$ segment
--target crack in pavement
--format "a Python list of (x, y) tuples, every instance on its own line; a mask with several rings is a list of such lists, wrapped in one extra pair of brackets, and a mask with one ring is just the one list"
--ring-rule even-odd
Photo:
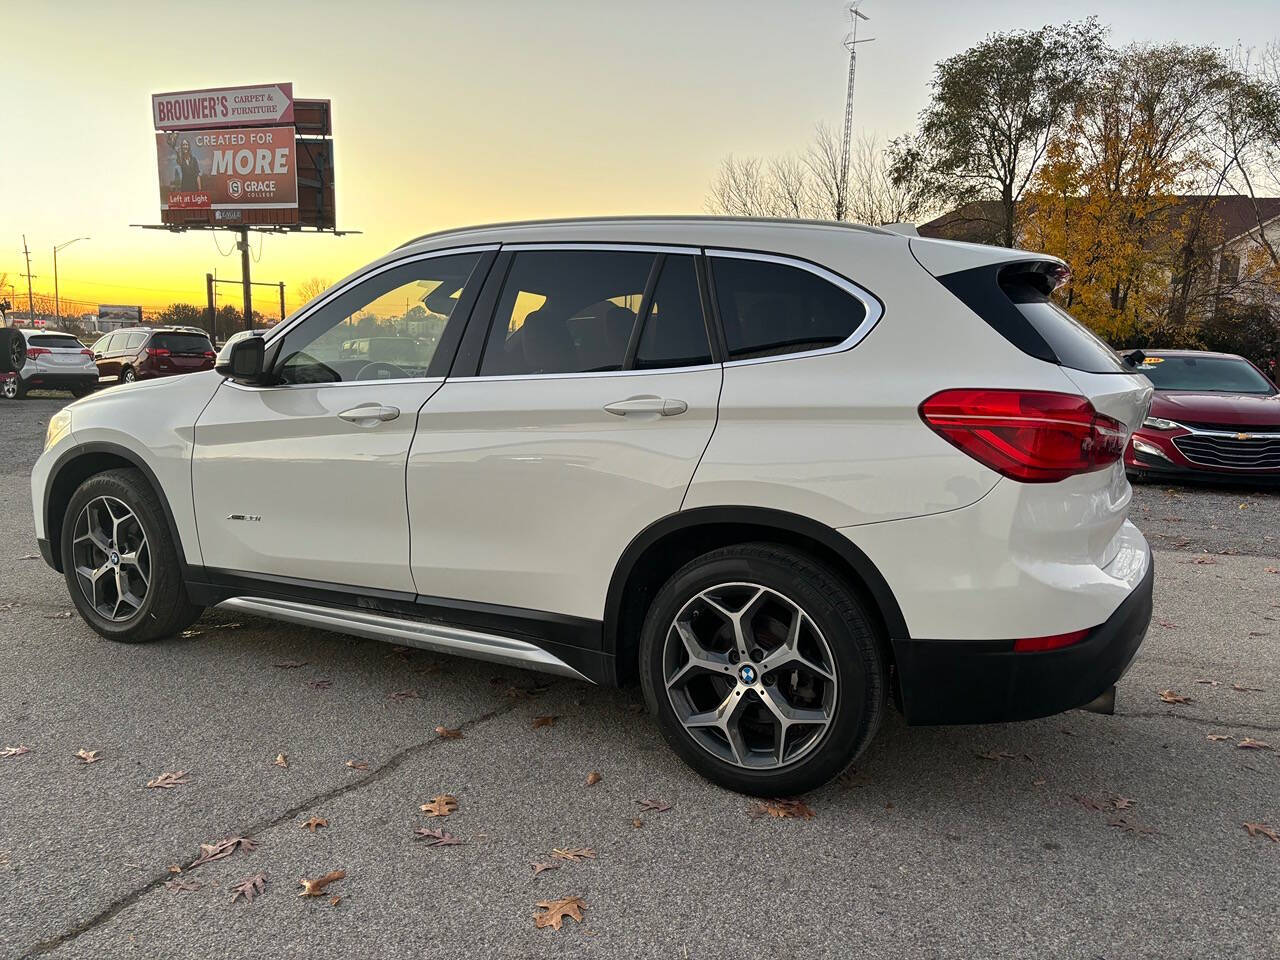
[[(270, 820), (257, 822), (229, 835), (250, 837), (290, 821), (306, 810), (378, 782), (391, 774), (406, 761), (445, 741), (441, 736), (434, 736), (429, 739), (403, 748), (365, 776), (308, 798)], [(113, 901), (93, 916), (61, 934), (36, 943), (19, 956), (23, 959), (45, 955), (64, 946), (113, 918), (174, 876), (167, 870)], [(513, 710), (521, 702), (514, 698), (511, 703), (500, 706), (461, 724), (459, 729), (467, 729), (480, 726)], [(545, 690), (554, 685), (554, 680), (539, 678), (539, 683)]]
[(1271, 725), (1245, 722), (1228, 719), (1214, 719), (1170, 712), (1152, 711), (1148, 712), (1116, 713), (1115, 717), (1132, 718), (1171, 718), (1207, 726), (1235, 728), (1268, 732), (1280, 732), (1280, 725)]

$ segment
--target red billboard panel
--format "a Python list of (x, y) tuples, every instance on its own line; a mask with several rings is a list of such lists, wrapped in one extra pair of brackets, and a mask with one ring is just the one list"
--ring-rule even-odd
[[(298, 204), (297, 160), (293, 127), (197, 130), (156, 134), (157, 165), (162, 212), (188, 210), (297, 210)], [(164, 222), (172, 222), (172, 218), (163, 216)]]
[(152, 95), (153, 122), (156, 130), (186, 130), (259, 125), (293, 124), (294, 116), (292, 83), (265, 85), (215, 88)]

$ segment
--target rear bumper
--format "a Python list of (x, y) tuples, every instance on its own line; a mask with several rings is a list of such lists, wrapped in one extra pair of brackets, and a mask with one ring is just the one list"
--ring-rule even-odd
[(52, 389), (63, 390), (87, 388), (95, 388), (100, 384), (96, 372), (52, 373), (37, 371), (29, 374), (24, 371), (20, 378), (23, 385), (26, 389)]
[(1118, 680), (1129, 665), (1146, 634), (1152, 613), (1154, 566), (1149, 559), (1146, 573), (1114, 613), (1083, 642), (1060, 650), (1031, 653), (1013, 653), (1013, 641), (893, 640), (906, 720), (912, 725), (1009, 722), (1048, 716), (1088, 704)]

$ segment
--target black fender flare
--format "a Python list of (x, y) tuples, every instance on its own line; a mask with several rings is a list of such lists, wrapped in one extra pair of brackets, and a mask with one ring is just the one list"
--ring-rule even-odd
[[(144, 475), (159, 499), (169, 531), (178, 554), (183, 581), (189, 580), (191, 571), (177, 526), (165, 491), (151, 467), (135, 452), (124, 446), (106, 441), (93, 441), (71, 446), (55, 461), (44, 486), (42, 510), (46, 535), (51, 534), (54, 526), (51, 498), (61, 472), (81, 458), (98, 454), (110, 455), (125, 461)], [(49, 537), (56, 568), (61, 572), (61, 529), (62, 517), (57, 517), (59, 534), (58, 538)]]
[(744, 524), (771, 529), (819, 543), (843, 560), (864, 585), (884, 624), (890, 641), (910, 638), (902, 611), (889, 585), (871, 559), (848, 538), (829, 526), (807, 517), (769, 508), (742, 506), (712, 506), (684, 510), (656, 521), (635, 537), (627, 547), (617, 563), (609, 585), (604, 612), (604, 652), (617, 656), (621, 614), (627, 586), (639, 560), (649, 548), (671, 534), (701, 526), (717, 524)]

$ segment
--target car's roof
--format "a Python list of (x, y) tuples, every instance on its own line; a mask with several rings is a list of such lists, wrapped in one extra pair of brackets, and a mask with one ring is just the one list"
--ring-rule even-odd
[(402, 244), (402, 248), (430, 241), (445, 239), (458, 239), (491, 234), (519, 235), (540, 233), (546, 231), (565, 233), (579, 227), (669, 226), (675, 229), (714, 225), (765, 230), (779, 227), (850, 230), (868, 234), (901, 238), (900, 234), (870, 226), (845, 222), (780, 218), (735, 217), (707, 215), (639, 215), (635, 216), (606, 216), (567, 218), (554, 218), (520, 221), (499, 222), (455, 228), (424, 234)]

